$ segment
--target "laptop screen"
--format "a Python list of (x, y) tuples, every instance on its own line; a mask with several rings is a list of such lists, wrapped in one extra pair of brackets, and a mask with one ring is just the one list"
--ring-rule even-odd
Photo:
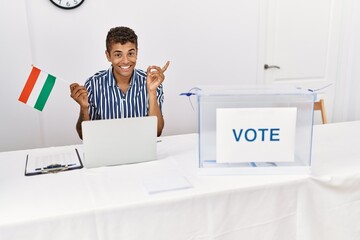
[(157, 124), (157, 117), (153, 116), (147, 116), (149, 117), (128, 118), (103, 120), (83, 121), (82, 124), (84, 152), (84, 166), (88, 168), (135, 163), (153, 160), (156, 160)]

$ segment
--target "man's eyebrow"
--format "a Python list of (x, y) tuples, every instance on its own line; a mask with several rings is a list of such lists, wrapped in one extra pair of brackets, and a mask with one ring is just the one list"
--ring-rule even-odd
[[(124, 53), (122, 51), (118, 50), (114, 50), (113, 54), (114, 53)], [(128, 52), (132, 51), (136, 51), (136, 49), (134, 48), (129, 50), (128, 51)]]

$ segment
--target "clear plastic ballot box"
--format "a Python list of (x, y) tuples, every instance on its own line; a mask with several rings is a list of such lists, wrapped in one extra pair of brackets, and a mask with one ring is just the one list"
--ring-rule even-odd
[(196, 93), (198, 104), (198, 124), (199, 138), (198, 161), (200, 174), (209, 175), (252, 174), (305, 174), (310, 173), (311, 165), (311, 156), (314, 102), (316, 98), (316, 93), (306, 90), (291, 88), (267, 87), (219, 86), (210, 85), (197, 88)]

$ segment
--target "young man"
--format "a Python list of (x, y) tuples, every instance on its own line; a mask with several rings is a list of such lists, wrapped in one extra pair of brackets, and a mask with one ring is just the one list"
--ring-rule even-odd
[(149, 66), (146, 72), (135, 68), (138, 50), (137, 36), (133, 30), (127, 27), (114, 27), (108, 32), (106, 40), (106, 49), (105, 53), (108, 60), (112, 66), (107, 70), (100, 71), (91, 77), (86, 81), (84, 87), (74, 82), (70, 86), (71, 96), (80, 106), (80, 112), (76, 127), (79, 136), (82, 140), (82, 134), (81, 123), (88, 120), (121, 118), (151, 116), (157, 116), (158, 122), (157, 131), (157, 135), (160, 136), (164, 126), (164, 120), (162, 115), (163, 93), (162, 83), (165, 78), (164, 73), (169, 65), (169, 60), (163, 68), (156, 66)]

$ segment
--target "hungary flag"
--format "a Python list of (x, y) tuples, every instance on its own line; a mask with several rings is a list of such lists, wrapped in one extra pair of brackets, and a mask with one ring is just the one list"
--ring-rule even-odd
[(53, 88), (57, 78), (33, 66), (31, 72), (18, 100), (40, 111), (42, 111)]

